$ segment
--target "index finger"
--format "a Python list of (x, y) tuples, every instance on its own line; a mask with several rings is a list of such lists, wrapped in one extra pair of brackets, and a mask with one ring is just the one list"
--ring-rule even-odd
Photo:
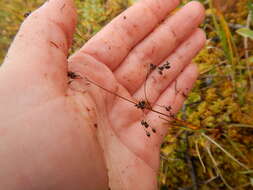
[(127, 56), (130, 51), (136, 44), (142, 40), (162, 21), (166, 18), (169, 13), (176, 8), (180, 1), (181, 0), (141, 0), (118, 16), (89, 41), (87, 42), (81, 50), (71, 57), (74, 57), (84, 53), (92, 56), (99, 61), (105, 63), (113, 71), (123, 60)]

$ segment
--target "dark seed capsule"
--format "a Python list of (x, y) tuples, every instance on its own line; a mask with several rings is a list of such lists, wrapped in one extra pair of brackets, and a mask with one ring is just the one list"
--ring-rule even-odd
[(153, 64), (150, 64), (150, 69), (151, 71), (156, 69), (157, 66)]
[(164, 69), (164, 68), (165, 67), (161, 66), (157, 68), (161, 71), (165, 70)]
[(159, 73), (161, 75), (164, 73), (160, 70)]
[(142, 101), (138, 102), (135, 106), (139, 109), (143, 109), (141, 110), (145, 109), (146, 105), (146, 102), (145, 101)]
[(72, 72), (73, 71), (68, 71), (67, 76), (70, 78), (75, 79), (77, 77), (76, 73)]
[(170, 65), (166, 65), (165, 68), (166, 69), (170, 69), (172, 67)]
[(183, 91), (182, 96), (185, 98), (187, 98), (187, 96)]
[(167, 61), (165, 65), (164, 63), (164, 68), (166, 69), (170, 69), (171, 68), (170, 64), (171, 63)]
[(156, 133), (156, 129), (154, 128), (152, 128), (152, 132), (155, 133)]
[(167, 106), (166, 108), (165, 106), (166, 111), (171, 111), (172, 107), (171, 106)]
[(146, 135), (149, 137), (152, 135), (147, 131), (146, 130)]
[(142, 120), (141, 122), (142, 123), (140, 124), (146, 128), (150, 127), (149, 126), (149, 125), (146, 121)]
[(72, 79), (81, 79), (82, 77), (74, 72), (70, 71), (68, 71), (67, 74), (68, 77)]
[(31, 14), (30, 10), (29, 12), (24, 13), (24, 17), (26, 18), (27, 17)]

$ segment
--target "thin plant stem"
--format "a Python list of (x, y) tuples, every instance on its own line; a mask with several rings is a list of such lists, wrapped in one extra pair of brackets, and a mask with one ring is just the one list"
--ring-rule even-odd
[(203, 161), (201, 156), (200, 153), (198, 143), (198, 141), (196, 141), (195, 146), (196, 151), (201, 164), (203, 169), (203, 173), (206, 173), (206, 168)]
[(239, 161), (227, 151), (220, 145), (211, 138), (203, 133), (200, 134), (204, 137), (219, 148), (220, 149), (230, 158), (233, 160), (239, 165), (247, 170), (249, 170), (249, 168), (245, 165)]
[(209, 156), (211, 159), (215, 167), (217, 173), (220, 177), (221, 179), (228, 189), (233, 190), (233, 187), (230, 186), (225, 179), (221, 173), (220, 168), (219, 170), (218, 165), (211, 152), (210, 147), (211, 146), (207, 146), (206, 149), (209, 155)]
[[(250, 91), (253, 92), (253, 81), (250, 68), (249, 62), (248, 60), (249, 56), (249, 52), (248, 37), (244, 37), (244, 46), (245, 52), (246, 64), (248, 72), (249, 83), (250, 87)], [(252, 16), (252, 11), (250, 10), (248, 15), (246, 24), (246, 28), (249, 28), (250, 29), (251, 18)]]

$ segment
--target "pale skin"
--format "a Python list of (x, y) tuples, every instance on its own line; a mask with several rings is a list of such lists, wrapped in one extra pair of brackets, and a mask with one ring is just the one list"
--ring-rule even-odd
[[(205, 35), (198, 27), (204, 19), (204, 8), (197, 2), (192, 2), (167, 17), (179, 5), (179, 0), (144, 0), (140, 1), (117, 17), (73, 55), (67, 58), (67, 52), (70, 47), (76, 23), (76, 12), (72, 0), (50, 0), (28, 17), (22, 25), (10, 48), (0, 71), (0, 169), (0, 189), (11, 190), (21, 189), (32, 190), (70, 190), (105, 190), (109, 188), (113, 190), (153, 190), (157, 189), (157, 182), (156, 178), (159, 165), (159, 149), (168, 128), (164, 120), (160, 119), (158, 114), (146, 110), (145, 116), (142, 110), (136, 108), (133, 104), (114, 95), (86, 81), (86, 78), (101, 86), (134, 102), (147, 98), (155, 110), (165, 113), (168, 111), (158, 105), (171, 105), (173, 114), (179, 110), (185, 98), (185, 94), (189, 92), (198, 76), (197, 66), (191, 61), (205, 43)], [(172, 68), (165, 70), (161, 76), (156, 70), (150, 73), (145, 83), (148, 68), (150, 64), (163, 65), (166, 61), (170, 62)], [(143, 119), (156, 129), (156, 134), (149, 129), (150, 137), (146, 135), (145, 129), (140, 123)], [(67, 71), (73, 71), (84, 79), (74, 79), (70, 84)], [(177, 85), (178, 93), (175, 93), (175, 80)], [(146, 97), (144, 88), (146, 82)]]

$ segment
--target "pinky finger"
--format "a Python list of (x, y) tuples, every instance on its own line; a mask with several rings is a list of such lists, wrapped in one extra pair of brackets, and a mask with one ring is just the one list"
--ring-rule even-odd
[[(185, 69), (180, 75), (177, 80), (172, 83), (163, 93), (159, 98), (154, 107), (153, 108), (154, 110), (167, 115), (173, 115), (177, 113), (182, 106), (185, 99), (186, 99), (187, 95), (193, 87), (194, 84), (198, 76), (198, 69), (196, 65), (197, 64), (190, 64), (190, 65), (185, 68)], [(150, 122), (152, 126), (156, 126), (157, 131), (160, 135), (156, 136), (159, 138), (158, 141), (162, 141), (162, 137), (166, 135), (167, 131), (168, 125), (164, 125), (164, 121), (161, 117), (169, 120), (171, 119), (170, 117), (162, 116), (161, 114), (151, 111), (146, 115), (146, 120)]]

